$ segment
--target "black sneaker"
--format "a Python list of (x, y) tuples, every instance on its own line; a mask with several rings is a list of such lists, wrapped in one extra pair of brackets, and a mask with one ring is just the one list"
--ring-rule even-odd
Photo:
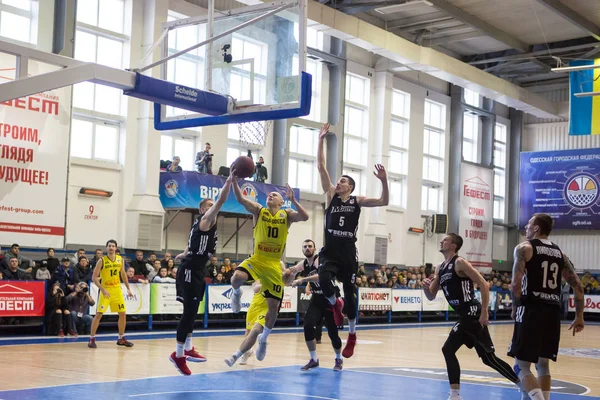
[(314, 361), (312, 358), (306, 365), (301, 368), (302, 371), (305, 371), (310, 370), (310, 369), (319, 367), (319, 361)]
[(134, 344), (128, 341), (127, 341), (125, 337), (119, 338), (116, 344), (119, 346), (132, 347), (133, 345)]
[(341, 371), (343, 368), (343, 360), (341, 359), (335, 359), (335, 366), (333, 368), (334, 371)]

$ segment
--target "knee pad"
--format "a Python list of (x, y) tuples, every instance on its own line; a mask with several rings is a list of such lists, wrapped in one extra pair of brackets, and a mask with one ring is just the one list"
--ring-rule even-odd
[(311, 341), (315, 339), (315, 328), (309, 324), (306, 324), (305, 322), (304, 329), (304, 337), (307, 342)]
[(531, 362), (523, 361), (516, 359), (515, 360), (514, 371), (517, 375), (520, 380), (523, 380), (526, 376), (533, 375), (530, 369), (531, 365)]
[(536, 365), (536, 369), (539, 377), (540, 376), (550, 376), (551, 374), (550, 375), (549, 359), (547, 358), (542, 358), (540, 357), (537, 364)]

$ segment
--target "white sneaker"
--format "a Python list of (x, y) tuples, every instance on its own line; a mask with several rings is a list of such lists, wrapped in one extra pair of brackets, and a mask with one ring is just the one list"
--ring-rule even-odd
[(265, 342), (261, 341), (261, 337), (259, 336), (257, 349), (256, 350), (256, 358), (258, 361), (262, 361), (266, 357), (267, 347), (267, 342)]
[(230, 357), (225, 359), (224, 362), (230, 367), (232, 367), (236, 362), (238, 358), (234, 355), (233, 355)]
[(241, 302), (242, 290), (243, 289), (239, 288), (239, 294), (236, 295), (235, 291), (233, 290), (232, 289), (231, 302), (231, 308), (233, 313), (239, 313), (241, 310)]
[(459, 395), (451, 395), (453, 394), (449, 395), (448, 400), (463, 400), (461, 396)]
[(240, 359), (240, 365), (247, 365), (247, 362), (250, 357), (254, 354), (254, 350), (251, 349), (244, 353)]

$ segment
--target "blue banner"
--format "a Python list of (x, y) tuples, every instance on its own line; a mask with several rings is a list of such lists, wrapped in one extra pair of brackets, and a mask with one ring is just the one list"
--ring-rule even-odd
[(555, 229), (600, 229), (600, 149), (579, 149), (575, 150), (537, 152), (521, 152), (520, 169), (520, 196), (519, 227), (524, 228), (528, 221), (534, 213), (545, 213), (553, 216)]
[[(227, 178), (219, 176), (202, 174), (192, 171), (184, 171), (182, 172), (160, 172), (160, 181), (159, 192), (161, 203), (165, 209), (197, 209), (201, 200), (208, 198), (217, 199)], [(286, 196), (286, 188), (284, 187), (250, 181), (239, 180), (240, 189), (245, 197), (265, 206), (268, 193), (277, 191), (285, 198), (283, 208), (295, 208)], [(242, 205), (236, 200), (232, 189), (226, 201), (220, 211), (224, 212), (242, 214), (249, 214)], [(294, 189), (296, 200), (300, 199), (299, 189)]]

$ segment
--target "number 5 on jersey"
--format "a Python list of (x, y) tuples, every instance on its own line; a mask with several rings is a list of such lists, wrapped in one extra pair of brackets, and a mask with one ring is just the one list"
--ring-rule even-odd
[(342, 227), (344, 226), (344, 222), (345, 216), (340, 216), (339, 221), (339, 226)]

